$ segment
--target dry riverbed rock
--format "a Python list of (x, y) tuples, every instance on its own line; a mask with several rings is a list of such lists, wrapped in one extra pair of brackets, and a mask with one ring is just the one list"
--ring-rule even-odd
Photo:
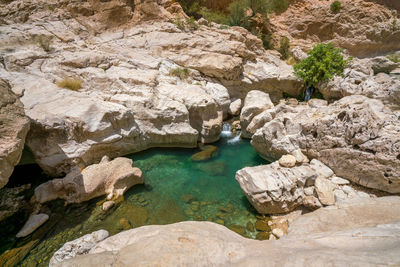
[(77, 170), (70, 173), (63, 179), (54, 179), (38, 186), (35, 190), (34, 199), (37, 203), (42, 203), (59, 198), (64, 199), (68, 203), (80, 203), (102, 195), (107, 195), (107, 199), (114, 199), (123, 195), (126, 190), (135, 185), (143, 183), (143, 179), (141, 170), (132, 166), (132, 160), (127, 158), (117, 158), (111, 161), (105, 156), (99, 164), (90, 165), (81, 171)]

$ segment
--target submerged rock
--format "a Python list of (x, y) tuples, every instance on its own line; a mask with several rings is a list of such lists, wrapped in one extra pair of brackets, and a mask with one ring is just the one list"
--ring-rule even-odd
[(205, 146), (201, 147), (202, 151), (196, 153), (191, 156), (191, 160), (194, 161), (204, 161), (209, 159), (217, 155), (218, 151), (218, 147), (210, 145)]
[(23, 237), (27, 236), (32, 233), (49, 219), (49, 216), (46, 214), (34, 214), (36, 215), (31, 215), (28, 219), (28, 220), (23, 227), (16, 235), (16, 237)]
[(134, 185), (143, 183), (142, 172), (137, 168), (132, 167), (132, 160), (127, 158), (117, 158), (111, 161), (105, 156), (100, 163), (89, 166), (81, 171), (74, 171), (69, 174), (63, 179), (55, 179), (40, 185), (35, 189), (34, 200), (40, 203), (42, 203), (59, 198), (64, 199), (68, 203), (80, 203), (102, 195), (106, 194), (108, 199), (121, 197), (126, 190)]

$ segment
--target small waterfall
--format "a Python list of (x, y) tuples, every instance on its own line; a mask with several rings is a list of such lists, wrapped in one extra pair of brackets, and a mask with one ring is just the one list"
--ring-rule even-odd
[(221, 137), (224, 138), (231, 138), (233, 135), (231, 125), (228, 123), (223, 123), (223, 129), (222, 127)]
[(230, 144), (235, 144), (240, 142), (241, 140), (240, 135), (240, 131), (235, 137), (228, 140), (227, 143)]
[(305, 96), (304, 101), (307, 101), (311, 99), (313, 92), (314, 94), (315, 88), (314, 86), (307, 86), (305, 92)]

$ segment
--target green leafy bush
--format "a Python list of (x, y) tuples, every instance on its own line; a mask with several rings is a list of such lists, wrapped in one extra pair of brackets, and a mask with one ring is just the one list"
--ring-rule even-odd
[(183, 31), (184, 29), (185, 31), (185, 25), (183, 20), (179, 17), (177, 18), (172, 22), (177, 26), (177, 28)]
[(191, 17), (186, 21), (188, 25), (188, 26), (190, 29), (191, 30), (196, 30), (200, 27), (199, 26), (194, 18), (195, 17)]
[(391, 54), (387, 54), (386, 57), (390, 60), (395, 63), (400, 63), (400, 53), (394, 54), (396, 53), (389, 53)]
[(334, 1), (330, 6), (331, 11), (336, 14), (336, 13), (340, 12), (341, 8), (341, 2), (339, 1)]
[(290, 40), (286, 37), (282, 37), (280, 40), (280, 46), (278, 50), (279, 51), (281, 55), (281, 59), (285, 60), (289, 58), (290, 54), (289, 52), (290, 44)]
[(332, 43), (326, 44), (318, 44), (314, 46), (312, 50), (308, 52), (308, 57), (304, 59), (294, 66), (295, 75), (300, 78), (304, 80), (306, 86), (314, 86), (321, 82), (327, 81), (335, 75), (343, 75), (344, 70), (351, 58), (344, 60), (342, 53), (342, 49), (338, 49), (334, 47)]

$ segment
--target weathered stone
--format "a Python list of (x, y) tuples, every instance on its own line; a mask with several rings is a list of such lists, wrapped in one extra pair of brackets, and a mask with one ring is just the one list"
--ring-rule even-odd
[(331, 205), (335, 204), (334, 190), (335, 188), (333, 184), (327, 179), (320, 177), (318, 177), (315, 182), (315, 190), (317, 194), (319, 201), (324, 205)]
[(335, 184), (338, 185), (343, 185), (350, 184), (350, 182), (348, 180), (335, 176), (331, 178), (330, 181)]
[(229, 114), (234, 115), (232, 116), (236, 116), (239, 115), (242, 107), (242, 101), (239, 97), (239, 99), (237, 99), (231, 102), (231, 103), (229, 107)]
[(80, 203), (102, 195), (106, 194), (108, 199), (120, 197), (129, 188), (137, 184), (143, 183), (142, 172), (137, 168), (132, 167), (132, 160), (127, 158), (117, 158), (111, 161), (105, 156), (100, 163), (89, 166), (81, 171), (77, 170), (70, 173), (63, 179), (55, 179), (40, 185), (35, 189), (34, 200), (40, 203), (42, 203), (59, 198), (64, 199), (68, 203)]
[(85, 235), (79, 238), (72, 241), (66, 243), (58, 250), (55, 253), (50, 260), (49, 266), (58, 266), (62, 262), (69, 259), (73, 258), (79, 255), (87, 254), (90, 250), (92, 248), (99, 242), (103, 240), (109, 236), (109, 233), (105, 230), (99, 230), (89, 234)]
[(295, 166), (297, 161), (295, 157), (291, 155), (283, 155), (279, 160), (279, 165), (283, 167), (290, 168)]
[(102, 210), (105, 211), (106, 211), (112, 208), (115, 204), (115, 202), (113, 201), (105, 201), (102, 205)]
[(190, 159), (193, 161), (202, 161), (207, 160), (217, 155), (218, 151), (218, 147), (209, 145), (210, 146), (201, 147), (202, 151), (196, 153), (192, 155)]
[(32, 233), (49, 219), (49, 216), (46, 214), (38, 214), (34, 215), (31, 215), (28, 219), (28, 220), (24, 225), (22, 229), (16, 234), (16, 237), (24, 237), (29, 235)]
[(251, 134), (247, 130), (248, 125), (249, 125), (254, 117), (264, 111), (274, 106), (270, 99), (269, 95), (261, 91), (253, 90), (248, 93), (245, 99), (243, 107), (240, 114), (240, 122), (242, 131), (241, 134), (243, 137), (250, 138)]
[(0, 78), (0, 188), (4, 187), (8, 182), (9, 178), (14, 170), (14, 166), (17, 165), (21, 157), (24, 146), (26, 136), (30, 127), (30, 120), (25, 116), (23, 106), (17, 96), (12, 92), (8, 83)]
[[(147, 226), (120, 233), (104, 240), (91, 249), (88, 255), (82, 255), (64, 262), (59, 266), (92, 266), (101, 265), (138, 266), (145, 265), (158, 266), (188, 266), (194, 263), (208, 262), (206, 265), (221, 266), (237, 265), (242, 266), (289, 265), (307, 266), (312, 265), (318, 266), (327, 265), (367, 265), (396, 264), (400, 263), (399, 245), (399, 223), (374, 226), (367, 228), (359, 228), (355, 225), (350, 225), (343, 230), (314, 234), (308, 234), (301, 237), (286, 235), (277, 241), (257, 241), (244, 238), (222, 226), (208, 222), (183, 222), (175, 224), (158, 226)], [(141, 250), (145, 245), (148, 250)]]
[[(398, 158), (400, 153), (399, 140), (400, 125), (397, 113), (393, 112), (384, 106), (381, 101), (372, 99), (363, 96), (356, 95), (343, 98), (329, 106), (313, 108), (307, 105), (300, 105), (292, 107), (282, 103), (274, 108), (275, 115), (273, 120), (268, 122), (253, 135), (251, 143), (261, 156), (269, 160), (279, 159), (283, 155), (288, 154), (300, 148), (307, 157), (319, 160), (332, 170), (337, 176), (342, 177), (360, 185), (393, 193), (400, 192), (400, 162)], [(323, 175), (328, 176), (330, 172)]]
[(27, 184), (18, 187), (10, 188), (5, 187), (0, 190), (0, 221), (4, 220), (10, 217), (16, 213), (22, 210), (27, 209), (28, 205), (27, 200), (25, 195), (27, 190), (30, 189), (31, 185)]
[(284, 234), (284, 233), (281, 229), (277, 228), (276, 228), (272, 230), (272, 234), (277, 238), (281, 238)]
[(263, 220), (257, 220), (255, 226), (256, 230), (258, 231), (262, 231), (267, 232), (271, 231), (271, 230), (270, 226), (269, 226), (267, 221)]
[(308, 163), (309, 161), (309, 159), (302, 153), (300, 149), (296, 149), (298, 150), (294, 150), (291, 154), (296, 158), (296, 163), (300, 164), (304, 163)]

